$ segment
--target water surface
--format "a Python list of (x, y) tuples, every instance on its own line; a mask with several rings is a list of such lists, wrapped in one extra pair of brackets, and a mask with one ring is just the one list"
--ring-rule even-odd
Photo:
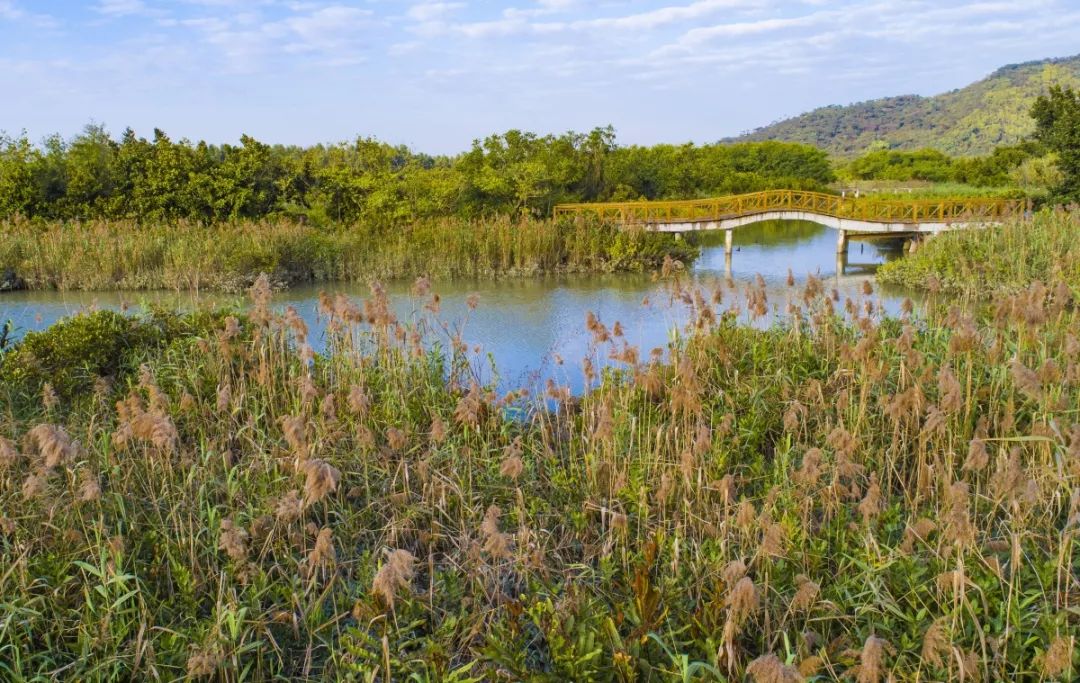
[[(591, 337), (585, 328), (586, 315), (591, 311), (608, 327), (621, 322), (627, 343), (638, 346), (643, 357), (653, 348), (664, 347), (673, 339), (673, 332), (688, 322), (689, 312), (685, 305), (672, 301), (667, 286), (646, 274), (572, 275), (500, 280), (434, 282), (433, 288), (442, 298), (440, 319), (461, 326), (464, 340), (480, 349), (479, 371), (483, 380), (497, 380), (501, 390), (524, 386), (534, 389), (549, 378), (581, 388), (580, 360), (589, 354), (602, 364), (608, 355), (590, 348)], [(718, 286), (725, 293), (721, 309), (742, 301), (742, 294), (758, 274), (765, 280), (771, 314), (752, 323), (761, 326), (784, 314), (788, 301), (797, 299), (807, 274), (814, 274), (845, 297), (861, 298), (864, 282), (871, 281), (877, 265), (900, 254), (898, 242), (850, 242), (847, 263), (837, 263), (835, 232), (811, 222), (770, 222), (743, 227), (734, 233), (735, 250), (729, 262), (725, 258), (722, 234), (704, 235), (701, 257), (685, 272), (686, 283), (712, 293)], [(180, 308), (209, 304), (244, 305), (244, 297), (166, 292), (17, 292), (0, 294), (0, 321), (13, 320), (16, 337), (26, 331), (44, 328), (63, 317), (90, 308), (135, 308), (150, 302)], [(319, 291), (359, 298), (371, 296), (367, 283), (321, 283), (274, 294), (275, 307), (293, 306), (307, 320), (316, 348), (322, 339), (325, 323), (316, 315)], [(424, 299), (411, 296), (408, 282), (394, 282), (385, 284), (399, 318), (407, 320), (423, 314)], [(875, 303), (895, 313), (908, 293), (875, 286)], [(467, 305), (467, 298), (475, 293), (480, 303), (473, 311)], [(494, 377), (488, 357), (493, 360), (499, 376)], [(789, 268), (797, 284), (788, 286)], [(751, 324), (745, 312), (740, 318)]]

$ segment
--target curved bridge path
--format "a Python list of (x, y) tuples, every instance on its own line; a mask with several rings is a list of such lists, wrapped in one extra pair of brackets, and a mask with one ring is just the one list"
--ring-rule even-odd
[(819, 223), (838, 230), (837, 253), (846, 253), (848, 236), (936, 234), (945, 230), (989, 226), (1024, 217), (1031, 207), (1027, 201), (989, 198), (963, 198), (939, 200), (886, 200), (835, 195), (816, 192), (788, 190), (772, 190), (762, 192), (696, 200), (563, 204), (555, 207), (554, 218), (591, 218), (657, 231), (678, 233), (702, 230), (726, 230), (726, 254), (732, 251), (732, 230), (742, 226), (767, 220), (801, 220)]

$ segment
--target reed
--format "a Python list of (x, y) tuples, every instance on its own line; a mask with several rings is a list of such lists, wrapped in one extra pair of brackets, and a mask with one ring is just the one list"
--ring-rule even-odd
[(1080, 670), (1075, 636), (1080, 628), (1080, 424), (1080, 316), (1067, 288), (1034, 285), (983, 310), (931, 309), (922, 317), (881, 318), (868, 291), (843, 320), (817, 280), (789, 290), (789, 321), (762, 331), (738, 323), (757, 307), (760, 291), (716, 297), (688, 290), (669, 267), (672, 299), (692, 307), (694, 321), (678, 345), (658, 355), (628, 347), (616, 322), (591, 316), (590, 389), (573, 397), (555, 380), (545, 397), (500, 396), (473, 381), (476, 358), (463, 341), (428, 353), (412, 333), (439, 327), (432, 305), (408, 319), (394, 318), (379, 286), (364, 303), (325, 296), (331, 350), (313, 357), (297, 318), (274, 310), (261, 279), (248, 316), (205, 316), (168, 336), (131, 333), (111, 358), (93, 358), (44, 405), (41, 390), (51, 373), (35, 370), (23, 344), (42, 353), (70, 334), (94, 348), (114, 327), (69, 321), (17, 344), (0, 359), (0, 373), (20, 364), (0, 389), (0, 673), (5, 679), (402, 680), (858, 680), (1074, 680)]
[(1035, 280), (1063, 282), (1075, 292), (1080, 292), (1080, 212), (1044, 210), (1036, 214), (1032, 220), (1011, 222), (999, 227), (943, 233), (920, 244), (914, 253), (883, 265), (877, 272), (879, 281), (916, 288), (974, 294), (987, 297), (1004, 292), (1016, 292)]
[(687, 260), (696, 254), (693, 248), (666, 235), (636, 231), (623, 231), (609, 225), (528, 220), (513, 221), (505, 217), (488, 220), (431, 220), (385, 228), (361, 224), (337, 228), (320, 228), (287, 221), (243, 222), (207, 227), (197, 223), (141, 224), (130, 222), (43, 223), (20, 220), (0, 221), (0, 278), (9, 285), (34, 289), (89, 290), (146, 290), (150, 289), (239, 291), (251, 285), (259, 273), (268, 273), (272, 286), (281, 287), (303, 282), (412, 278), (422, 275), (444, 279), (534, 275), (542, 273), (646, 270), (658, 267), (666, 255)]

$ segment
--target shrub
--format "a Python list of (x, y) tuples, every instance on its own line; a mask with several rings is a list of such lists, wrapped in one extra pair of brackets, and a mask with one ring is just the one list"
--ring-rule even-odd
[(42, 331), (31, 332), (0, 355), (0, 383), (14, 396), (39, 397), (45, 384), (50, 383), (59, 400), (71, 401), (92, 390), (98, 378), (120, 378), (133, 372), (150, 352), (161, 349), (175, 340), (206, 333), (219, 324), (224, 314), (218, 313), (199, 313), (184, 315), (156, 310), (141, 316), (126, 315), (108, 309), (72, 316)]

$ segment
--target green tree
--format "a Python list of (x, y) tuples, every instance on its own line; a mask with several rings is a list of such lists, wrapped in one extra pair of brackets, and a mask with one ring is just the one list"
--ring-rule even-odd
[(249, 136), (242, 135), (240, 148), (229, 145), (223, 147), (222, 161), (213, 168), (214, 218), (221, 219), (259, 218), (270, 214), (277, 208), (278, 182), (284, 175), (284, 170), (270, 146), (260, 142)]
[(11, 216), (15, 215), (28, 216), (35, 214), (39, 203), (39, 194), (35, 183), (33, 169), (40, 154), (24, 134), (18, 138), (13, 138), (0, 133), (0, 216)]
[(50, 218), (59, 218), (65, 215), (65, 200), (68, 182), (68, 146), (60, 135), (51, 135), (43, 141), (43, 153), (33, 157), (32, 171), (37, 192), (40, 198), (39, 213)]
[(1036, 123), (1036, 138), (1057, 155), (1057, 162), (1063, 178), (1053, 193), (1057, 198), (1064, 201), (1080, 201), (1080, 92), (1058, 86), (1051, 86), (1048, 95), (1039, 96), (1030, 112)]
[(108, 205), (116, 189), (113, 176), (118, 145), (112, 140), (103, 126), (91, 123), (84, 129), (83, 133), (72, 140), (66, 150), (66, 183), (63, 202), (66, 214), (88, 217), (100, 217), (108, 214)]
[(871, 152), (852, 161), (845, 170), (845, 175), (855, 180), (877, 180), (908, 181), (915, 180), (937, 182), (944, 182), (953, 179), (953, 160), (943, 153), (932, 148), (913, 151), (881, 150)]
[(141, 219), (174, 220), (183, 218), (205, 220), (212, 218), (198, 210), (201, 203), (197, 199), (198, 184), (194, 183), (196, 150), (185, 141), (174, 143), (163, 130), (155, 129), (153, 143), (148, 147), (145, 162), (140, 174), (135, 176), (135, 183), (132, 190), (135, 218)]
[(145, 138), (139, 138), (131, 128), (127, 128), (122, 135), (113, 158), (113, 169), (112, 174), (115, 190), (108, 203), (107, 215), (112, 218), (137, 218), (141, 208), (136, 201), (136, 190), (143, 181), (152, 151), (150, 143)]

